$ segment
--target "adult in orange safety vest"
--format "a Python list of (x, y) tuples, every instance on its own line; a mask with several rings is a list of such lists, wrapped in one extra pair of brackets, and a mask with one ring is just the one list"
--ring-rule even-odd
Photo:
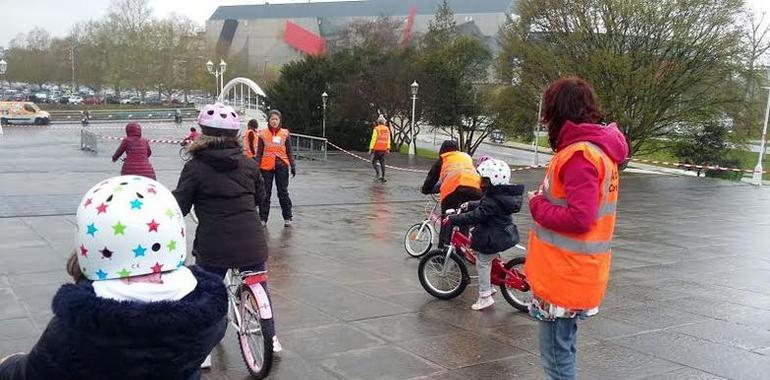
[(533, 293), (530, 314), (540, 321), (540, 349), (546, 377), (556, 379), (574, 379), (576, 375), (575, 363), (577, 319), (596, 314), (605, 292), (610, 272), (611, 251), (610, 247), (615, 224), (619, 184), (618, 166), (628, 158), (628, 144), (615, 124), (599, 124), (602, 117), (594, 92), (590, 85), (580, 78), (571, 77), (557, 80), (545, 92), (542, 106), (543, 122), (548, 125), (549, 143), (556, 153), (549, 165), (540, 189), (529, 193), (529, 207), (535, 223), (530, 233), (525, 271)]
[(387, 125), (387, 121), (383, 115), (380, 115), (376, 121), (373, 130), (369, 148), (369, 152), (372, 158), (372, 164), (375, 170), (376, 175), (375, 180), (383, 182), (387, 182), (385, 175), (385, 163), (384, 161), (385, 155), (389, 153), (391, 145), (390, 131)]
[(255, 158), (259, 164), (265, 185), (265, 196), (259, 207), (260, 218), (264, 226), (267, 224), (270, 209), (272, 186), (274, 179), (276, 187), (284, 221), (284, 227), (290, 227), (292, 223), (292, 203), (288, 193), (289, 171), (293, 178), (296, 174), (296, 168), (291, 149), (289, 130), (281, 126), (281, 113), (277, 110), (270, 110), (268, 114), (268, 128), (258, 134), (258, 146)]
[(249, 158), (254, 159), (257, 154), (259, 133), (258, 128), (258, 122), (254, 119), (250, 119), (247, 124), (247, 129), (244, 135), (243, 140), (243, 146), (244, 154)]
[[(439, 193), (442, 215), (449, 209), (455, 209), (465, 202), (477, 200), (481, 198), (480, 177), (474, 167), (472, 158), (466, 153), (460, 152), (456, 142), (452, 140), (447, 140), (442, 143), (439, 153), (440, 157), (431, 168), (423, 184), (421, 191), (425, 194)], [(439, 248), (443, 248), (448, 242), (451, 235), (451, 227), (441, 226), (439, 237)]]

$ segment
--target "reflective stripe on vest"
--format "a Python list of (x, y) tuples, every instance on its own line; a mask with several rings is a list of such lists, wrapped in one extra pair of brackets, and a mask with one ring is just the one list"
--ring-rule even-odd
[(286, 150), (286, 142), (289, 137), (289, 131), (282, 127), (275, 136), (269, 128), (263, 131), (261, 140), (264, 144), (264, 148), (261, 160), (260, 169), (270, 171), (275, 169), (276, 157), (280, 159), (289, 167), (289, 159)]
[(440, 199), (443, 200), (460, 186), (465, 186), (480, 189), (480, 178), (473, 165), (473, 160), (468, 154), (457, 151), (452, 151), (441, 155), (442, 161), (442, 165), (439, 180), (441, 184), (440, 189)]
[(373, 151), (389, 151), (390, 136), (390, 132), (387, 126), (382, 125), (378, 125), (376, 128), (377, 136), (374, 147)]
[(609, 275), (612, 236), (614, 231), (618, 189), (618, 173), (616, 164), (596, 145), (586, 142), (580, 142), (571, 145), (557, 153), (552, 160), (543, 182), (543, 193), (550, 203), (562, 207), (568, 207), (564, 186), (559, 177), (564, 164), (576, 153), (580, 152), (596, 168), (601, 182), (599, 187), (597, 219), (586, 233), (570, 233), (555, 231), (536, 223), (530, 234), (527, 259), (525, 270), (534, 294), (548, 302), (566, 308), (581, 310), (586, 310), (599, 306), (606, 290)]

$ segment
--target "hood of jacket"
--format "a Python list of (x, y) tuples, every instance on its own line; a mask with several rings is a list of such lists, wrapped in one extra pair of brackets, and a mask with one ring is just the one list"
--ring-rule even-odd
[(491, 186), (486, 190), (485, 197), (494, 198), (497, 203), (502, 207), (506, 214), (511, 214), (519, 212), (521, 206), (522, 198), (524, 191), (524, 185), (498, 185), (494, 186)]
[(242, 149), (236, 145), (220, 147), (211, 147), (194, 152), (194, 156), (218, 171), (231, 171), (237, 169), (240, 164), (241, 157), (243, 154)]
[(138, 123), (130, 123), (126, 125), (125, 129), (126, 131), (126, 135), (129, 137), (140, 137), (142, 136), (141, 127)]
[(623, 162), (628, 158), (629, 148), (625, 137), (614, 122), (608, 125), (587, 123), (579, 124), (572, 123), (571, 121), (566, 121), (560, 133), (559, 140), (558, 149), (561, 150), (574, 143), (584, 141), (590, 142), (600, 147), (614, 162), (619, 164)]

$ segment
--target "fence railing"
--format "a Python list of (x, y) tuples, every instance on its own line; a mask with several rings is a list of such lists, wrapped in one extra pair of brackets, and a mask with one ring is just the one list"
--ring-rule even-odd
[(326, 160), (327, 156), (328, 140), (325, 138), (300, 134), (292, 133), (291, 135), (292, 141), (291, 141), (294, 157), (302, 157), (312, 159), (321, 159)]
[(98, 137), (95, 133), (88, 131), (84, 129), (81, 129), (81, 141), (80, 146), (82, 150), (90, 151), (96, 153), (98, 149)]

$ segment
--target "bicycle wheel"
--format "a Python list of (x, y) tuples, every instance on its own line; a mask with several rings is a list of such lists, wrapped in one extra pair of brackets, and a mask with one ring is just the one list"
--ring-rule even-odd
[[(501, 285), (500, 288), (502, 294), (505, 300), (515, 308), (523, 312), (528, 312), (529, 304), (531, 303), (532, 295), (531, 291), (524, 292), (517, 289)], [(504, 266), (506, 270), (510, 270), (514, 268), (523, 273), (525, 261), (525, 256), (520, 256), (512, 259), (505, 263)]]
[(240, 309), (241, 320), (240, 331), (238, 331), (238, 338), (243, 360), (252, 377), (256, 379), (262, 379), (268, 376), (271, 369), (273, 357), (273, 344), (272, 337), (265, 336), (267, 319), (261, 319), (257, 300), (252, 291), (247, 285), (240, 288)]
[[(426, 224), (423, 228), (423, 223), (417, 223), (410, 227), (407, 231), (404, 237), (404, 246), (407, 253), (412, 257), (420, 257), (429, 251), (432, 247), (433, 235), (432, 229)], [(421, 227), (423, 231), (420, 231)]]
[[(466, 266), (458, 256), (454, 254), (449, 256), (450, 261), (445, 263), (446, 252), (442, 250), (436, 249), (431, 251), (421, 259), (418, 269), (419, 280), (422, 286), (428, 293), (437, 298), (445, 300), (454, 298), (461, 294), (468, 285), (469, 279)], [(443, 270), (446, 264), (446, 275), (442, 274)]]

